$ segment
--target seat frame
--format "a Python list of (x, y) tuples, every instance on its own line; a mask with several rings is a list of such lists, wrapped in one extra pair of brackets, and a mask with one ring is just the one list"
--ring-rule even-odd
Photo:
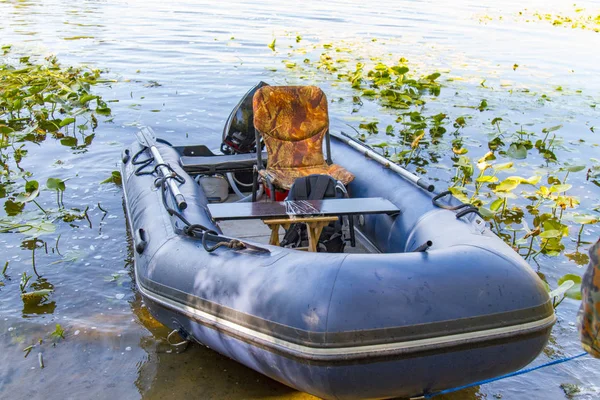
[[(259, 174), (258, 171), (262, 169), (266, 169), (265, 164), (262, 158), (262, 151), (257, 151), (262, 148), (261, 135), (258, 129), (255, 129), (256, 142), (257, 144), (256, 163), (253, 170), (252, 202), (255, 202), (258, 188), (258, 178)], [(331, 155), (330, 134), (328, 128), (325, 133), (326, 161), (327, 165), (332, 165), (333, 163)], [(275, 189), (273, 184), (267, 176), (265, 179), (270, 192), (271, 201), (275, 201)], [(268, 152), (267, 155), (268, 158)]]

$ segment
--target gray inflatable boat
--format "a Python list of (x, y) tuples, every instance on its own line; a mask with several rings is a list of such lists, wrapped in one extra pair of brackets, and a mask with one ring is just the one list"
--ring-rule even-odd
[[(153, 138), (147, 130), (140, 140), (124, 150), (122, 172), (128, 222), (134, 245), (136, 285), (154, 317), (189, 340), (195, 341), (291, 387), (327, 399), (362, 399), (418, 396), (515, 371), (532, 361), (546, 345), (555, 317), (552, 304), (541, 281), (524, 260), (487, 228), (475, 209), (465, 206), (451, 196), (428, 191), (432, 186), (382, 164), (375, 153), (341, 135), (332, 135), (326, 144), (331, 158), (355, 176), (346, 188), (350, 199), (382, 199), (397, 208), (397, 212), (371, 213), (360, 207), (346, 210), (346, 222), (351, 220), (351, 242), (340, 252), (312, 252), (274, 245), (257, 204), (286, 204), (262, 198), (253, 203), (231, 202), (250, 195), (249, 184), (258, 154), (214, 154), (205, 145), (175, 146)], [(206, 184), (210, 179), (221, 182), (229, 199), (214, 209), (209, 201), (216, 200)], [(231, 205), (231, 220), (221, 210)]]

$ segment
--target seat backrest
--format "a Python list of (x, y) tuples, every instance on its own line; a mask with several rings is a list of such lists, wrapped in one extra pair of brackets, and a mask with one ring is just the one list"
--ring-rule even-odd
[(337, 189), (337, 181), (333, 178), (327, 175), (314, 174), (303, 177), (297, 178), (291, 188), (287, 197), (287, 200), (321, 200), (327, 198), (340, 198), (344, 197), (342, 192)]
[[(300, 177), (295, 180), (290, 190), (286, 200), (320, 200), (328, 198), (344, 198), (344, 193), (338, 188), (338, 181), (328, 175), (316, 174)], [(324, 228), (319, 239), (319, 243), (329, 252), (343, 252), (344, 246), (341, 233), (342, 225), (338, 221), (330, 224)], [(305, 224), (300, 223), (295, 223), (288, 228), (281, 242), (281, 246), (293, 247), (297, 247), (301, 245), (302, 240), (308, 240)]]
[(255, 94), (253, 98), (254, 126), (262, 136), (266, 146), (268, 155), (267, 168), (275, 169), (320, 166), (325, 164), (322, 147), (323, 139), (329, 127), (328, 109), (326, 96), (321, 89), (315, 86), (266, 86), (259, 89)]

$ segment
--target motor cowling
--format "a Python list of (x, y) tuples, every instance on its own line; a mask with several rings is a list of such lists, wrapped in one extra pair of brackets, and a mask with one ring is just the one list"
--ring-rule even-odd
[(255, 92), (263, 86), (268, 86), (268, 84), (261, 81), (247, 92), (232, 111), (227, 120), (224, 129), (222, 138), (221, 151), (225, 154), (238, 154), (256, 152), (256, 133), (254, 125), (253, 110), (252, 102)]

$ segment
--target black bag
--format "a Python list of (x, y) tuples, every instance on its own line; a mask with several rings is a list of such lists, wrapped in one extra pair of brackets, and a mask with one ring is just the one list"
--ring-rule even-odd
[[(320, 200), (326, 198), (340, 198), (344, 197), (344, 193), (338, 185), (338, 182), (333, 178), (327, 175), (320, 175), (316, 174), (296, 179), (289, 192), (287, 200)], [(340, 221), (336, 221), (331, 223), (323, 229), (318, 242), (317, 249), (319, 251), (336, 253), (344, 251), (345, 243), (342, 238), (342, 225)], [(305, 224), (301, 223), (293, 223), (286, 232), (281, 242), (281, 246), (293, 248), (300, 247), (304, 247), (308, 245), (308, 235)]]

